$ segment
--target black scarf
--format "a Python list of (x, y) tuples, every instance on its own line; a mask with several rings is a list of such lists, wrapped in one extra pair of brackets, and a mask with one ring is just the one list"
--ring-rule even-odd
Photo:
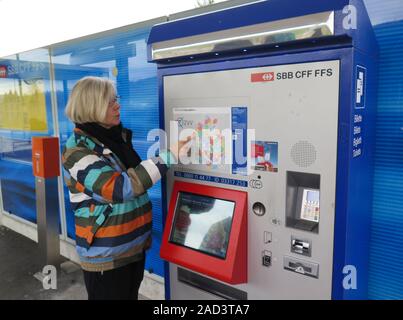
[(121, 123), (118, 125), (107, 129), (96, 123), (92, 122), (91, 123), (77, 124), (76, 122), (76, 127), (82, 130), (91, 136), (97, 139), (113, 152), (126, 167), (127, 168), (135, 168), (142, 160), (134, 149), (132, 145), (132, 131), (128, 129), (122, 127)]

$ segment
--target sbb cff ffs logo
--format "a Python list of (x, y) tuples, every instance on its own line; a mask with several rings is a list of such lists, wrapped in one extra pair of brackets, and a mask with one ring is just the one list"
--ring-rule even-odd
[(255, 73), (251, 74), (251, 82), (267, 82), (274, 81), (275, 77), (275, 76), (274, 72), (266, 72), (264, 73)]
[(251, 82), (271, 82), (275, 80), (278, 81), (284, 80), (301, 79), (324, 78), (328, 77), (332, 77), (334, 73), (332, 68), (324, 68), (322, 69), (313, 69), (293, 71), (276, 72), (255, 73), (251, 74)]

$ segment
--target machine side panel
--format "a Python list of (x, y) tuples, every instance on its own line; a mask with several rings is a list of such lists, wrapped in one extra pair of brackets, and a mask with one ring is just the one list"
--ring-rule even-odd
[(371, 222), (372, 214), (373, 185), (375, 141), (375, 123), (377, 100), (377, 68), (375, 59), (356, 50), (354, 55), (353, 78), (353, 103), (351, 121), (352, 132), (350, 134), (350, 138), (353, 144), (353, 148), (350, 152), (349, 201), (347, 215), (346, 259), (345, 264), (356, 268), (356, 282), (347, 283), (348, 290), (344, 290), (344, 299), (367, 299), (368, 289), (368, 272)]

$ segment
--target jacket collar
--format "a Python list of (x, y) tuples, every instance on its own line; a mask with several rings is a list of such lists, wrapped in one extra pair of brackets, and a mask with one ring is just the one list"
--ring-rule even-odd
[[(112, 152), (109, 148), (105, 147), (103, 143), (102, 143), (97, 139), (84, 131), (78, 128), (74, 128), (74, 133), (76, 136), (76, 143), (80, 142), (79, 141), (79, 140), (83, 140), (87, 147), (96, 151), (104, 155), (107, 155), (112, 153)], [(95, 146), (92, 146), (87, 140), (89, 139), (93, 144), (94, 142)], [(77, 137), (78, 136), (81, 138), (77, 139)]]

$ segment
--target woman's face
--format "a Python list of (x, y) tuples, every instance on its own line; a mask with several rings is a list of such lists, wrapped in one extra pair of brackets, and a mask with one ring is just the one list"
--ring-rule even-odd
[(104, 127), (109, 128), (120, 124), (120, 105), (118, 101), (118, 97), (116, 97), (111, 101), (110, 101), (104, 122), (102, 124)]

